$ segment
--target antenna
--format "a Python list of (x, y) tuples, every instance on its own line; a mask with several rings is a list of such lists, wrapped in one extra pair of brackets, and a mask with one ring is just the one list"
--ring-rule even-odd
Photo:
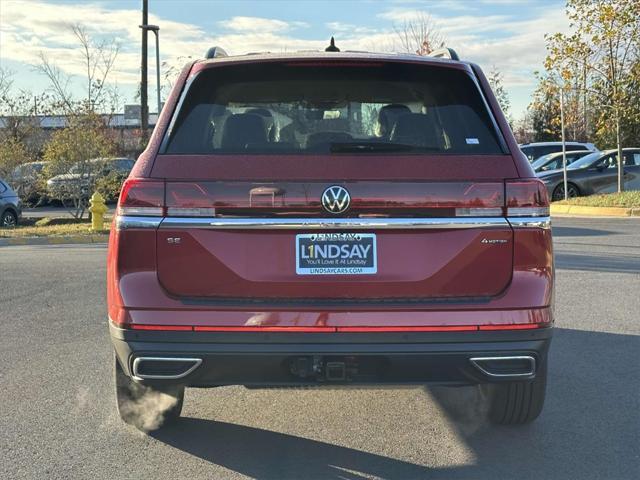
[(327, 47), (325, 49), (326, 52), (340, 52), (340, 50), (339, 48), (335, 46), (335, 41), (333, 35), (330, 40), (330, 45)]

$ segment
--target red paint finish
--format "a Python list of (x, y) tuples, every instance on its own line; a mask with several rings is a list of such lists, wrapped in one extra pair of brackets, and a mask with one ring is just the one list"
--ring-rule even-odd
[[(378, 253), (378, 274), (358, 276), (298, 276), (295, 272), (295, 235), (305, 231), (174, 229), (111, 229), (107, 268), (107, 294), (109, 318), (118, 325), (147, 330), (348, 332), (361, 331), (460, 331), (537, 328), (552, 325), (553, 269), (551, 230), (504, 227), (490, 229), (376, 230)], [(227, 62), (268, 61), (260, 56), (188, 65), (177, 81), (148, 145), (130, 175), (156, 186), (152, 198), (131, 194), (132, 207), (158, 207), (158, 191), (163, 191), (162, 213), (167, 214), (167, 207), (213, 207), (220, 216), (328, 216), (318, 204), (322, 190), (333, 183), (347, 186), (354, 202), (345, 216), (404, 216), (453, 217), (458, 207), (489, 207), (506, 209), (508, 205), (539, 207), (548, 204), (537, 185), (527, 180), (534, 176), (526, 158), (521, 154), (482, 73), (475, 65), (395, 56), (393, 61), (427, 62), (474, 73), (491, 109), (510, 153), (490, 156), (434, 155), (160, 155), (160, 146), (187, 80), (206, 68), (219, 68)], [(344, 54), (348, 62), (392, 61), (366, 55)], [(305, 55), (286, 57), (286, 61), (305, 61)], [(482, 239), (507, 241), (502, 244), (483, 243)], [(166, 240), (180, 237), (179, 246)], [(313, 62), (322, 62), (322, 56), (314, 55)], [(122, 196), (126, 205), (130, 190)]]
[[(427, 230), (423, 231), (381, 230), (377, 232), (378, 273), (374, 275), (342, 275), (300, 276), (295, 273), (295, 236), (298, 231), (225, 231), (200, 229), (184, 230), (160, 230), (157, 236), (157, 268), (159, 281), (170, 294), (184, 297), (301, 298), (344, 298), (367, 299), (396, 298), (417, 299), (421, 298), (482, 297), (497, 295), (507, 287), (512, 275), (512, 230), (508, 227), (488, 230)], [(181, 246), (177, 248), (166, 240), (177, 236), (181, 238)], [(499, 245), (482, 243), (482, 239), (503, 240), (507, 243)]]

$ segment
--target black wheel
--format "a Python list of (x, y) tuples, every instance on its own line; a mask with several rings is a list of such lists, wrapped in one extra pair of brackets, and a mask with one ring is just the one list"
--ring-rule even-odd
[(16, 214), (10, 210), (6, 210), (2, 215), (0, 219), (0, 227), (9, 228), (16, 227), (18, 223), (18, 219)]
[(545, 400), (547, 377), (547, 363), (545, 359), (539, 369), (534, 380), (529, 382), (513, 382), (489, 385), (490, 404), (489, 409), (489, 418), (492, 423), (503, 425), (514, 425), (530, 423), (538, 417), (542, 410)]
[[(564, 200), (565, 197), (564, 192), (564, 184), (562, 183), (556, 187), (553, 192), (552, 197), (552, 201)], [(567, 185), (568, 198), (572, 198), (580, 196), (580, 191), (578, 187), (574, 184), (569, 182)]]
[(151, 387), (137, 383), (125, 374), (118, 360), (114, 357), (114, 372), (116, 402), (119, 415), (124, 422), (134, 426), (140, 430), (147, 432), (156, 430), (175, 421), (180, 416), (184, 399), (184, 386)]

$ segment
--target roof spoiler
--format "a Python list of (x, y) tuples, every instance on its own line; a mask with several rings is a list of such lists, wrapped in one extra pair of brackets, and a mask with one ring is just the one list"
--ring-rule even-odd
[(457, 53), (452, 48), (444, 47), (435, 50), (430, 53), (429, 52), (429, 56), (435, 58), (444, 58), (459, 61), (460, 59)]
[(207, 59), (211, 59), (224, 57), (228, 57), (228, 55), (226, 51), (220, 47), (219, 46), (215, 46), (208, 49), (205, 55), (206, 60)]

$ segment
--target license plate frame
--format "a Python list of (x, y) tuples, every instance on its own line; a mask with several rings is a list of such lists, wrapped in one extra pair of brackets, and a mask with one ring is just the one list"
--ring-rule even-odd
[(296, 275), (369, 275), (377, 273), (377, 237), (375, 233), (312, 233), (308, 234), (297, 234), (295, 239), (296, 259)]

